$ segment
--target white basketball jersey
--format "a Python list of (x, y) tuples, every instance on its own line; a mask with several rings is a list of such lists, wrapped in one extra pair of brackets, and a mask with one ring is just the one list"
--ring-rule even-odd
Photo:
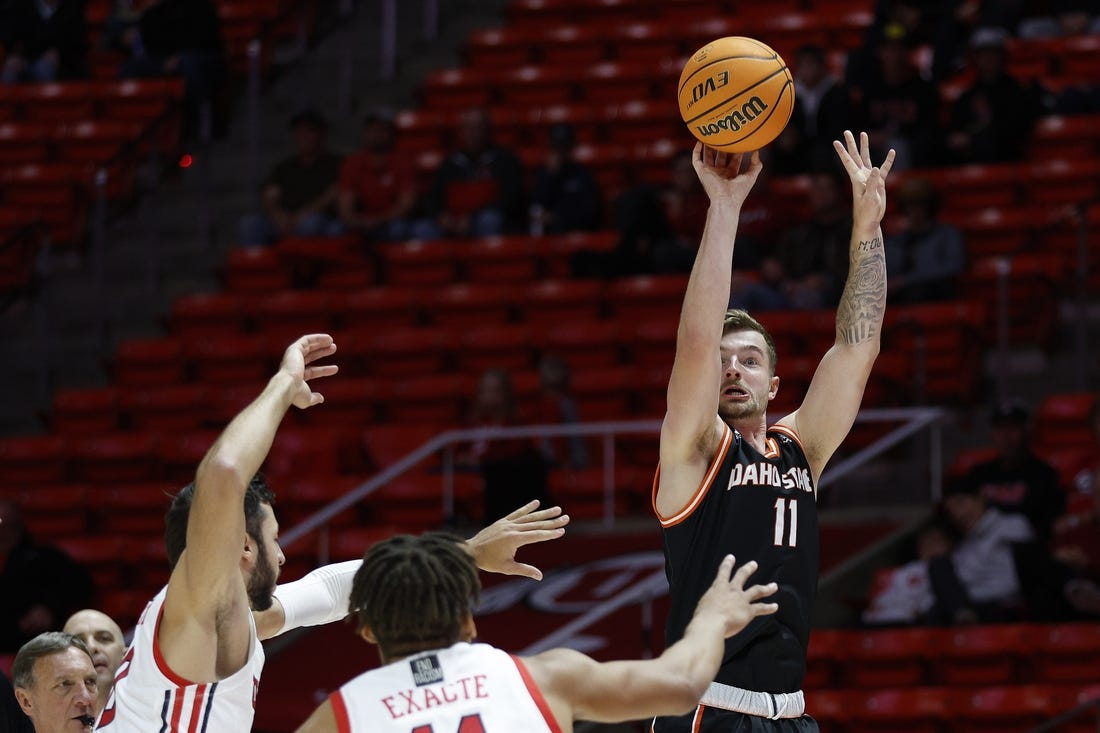
[(534, 683), (521, 660), (489, 645), (460, 642), (449, 648), (419, 654), (365, 673), (348, 682), (329, 697), (341, 733), (562, 733), (542, 694)]
[(265, 659), (263, 647), (256, 635), (255, 622), (249, 613), (252, 638), (250, 655), (244, 666), (231, 676), (217, 682), (195, 683), (182, 678), (168, 667), (156, 641), (167, 588), (163, 588), (147, 605), (136, 627), (133, 640), (116, 673), (114, 688), (95, 728), (112, 733), (246, 733), (251, 730), (254, 714), (256, 693)]

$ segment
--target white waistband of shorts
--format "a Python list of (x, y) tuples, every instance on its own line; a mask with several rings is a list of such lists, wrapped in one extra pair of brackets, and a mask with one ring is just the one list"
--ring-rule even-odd
[(805, 711), (804, 695), (801, 690), (794, 693), (771, 693), (747, 690), (715, 682), (712, 682), (699, 702), (703, 705), (770, 719), (793, 718), (801, 717)]

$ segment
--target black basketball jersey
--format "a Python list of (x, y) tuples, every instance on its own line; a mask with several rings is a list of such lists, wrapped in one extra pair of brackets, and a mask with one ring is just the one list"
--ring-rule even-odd
[[(778, 693), (799, 691), (805, 672), (806, 654), (817, 583), (819, 544), (815, 495), (810, 467), (795, 432), (783, 426), (772, 426), (767, 433), (767, 451), (762, 455), (727, 425), (717, 452), (700, 487), (681, 511), (670, 517), (661, 517), (671, 605), (666, 628), (666, 642), (670, 645), (682, 637), (701, 595), (710, 587), (722, 558), (732, 552), (738, 567), (753, 559), (760, 565), (748, 584), (778, 583), (778, 592), (766, 600), (778, 603), (778, 613), (756, 618), (741, 632), (726, 641), (724, 659), (715, 681), (749, 690)], [(653, 491), (654, 507), (658, 483), (655, 478)]]

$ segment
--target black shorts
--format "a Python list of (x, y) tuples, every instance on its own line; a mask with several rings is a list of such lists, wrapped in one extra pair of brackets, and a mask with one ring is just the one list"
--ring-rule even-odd
[[(797, 718), (788, 718), (775, 720), (704, 706), (703, 707), (698, 733), (819, 733), (819, 727), (815, 720), (807, 715)], [(695, 713), (690, 713), (684, 716), (674, 717), (659, 717), (653, 721), (652, 733), (692, 733), (694, 729)]]

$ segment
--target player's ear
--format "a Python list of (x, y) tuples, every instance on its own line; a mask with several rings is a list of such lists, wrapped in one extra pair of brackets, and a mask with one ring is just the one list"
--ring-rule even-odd
[(780, 378), (777, 376), (773, 376), (770, 381), (769, 394), (768, 393), (769, 400), (774, 399), (776, 396), (779, 388)]
[(359, 632), (360, 637), (369, 643), (377, 645), (378, 641), (368, 624), (363, 624), (360, 629)]
[(242, 559), (246, 560), (251, 563), (256, 559), (257, 547), (257, 542), (251, 535), (246, 532), (244, 536), (244, 544), (242, 550)]
[(463, 641), (470, 642), (476, 638), (477, 634), (476, 626), (472, 614), (468, 614), (463, 622), (460, 633), (460, 637)]

